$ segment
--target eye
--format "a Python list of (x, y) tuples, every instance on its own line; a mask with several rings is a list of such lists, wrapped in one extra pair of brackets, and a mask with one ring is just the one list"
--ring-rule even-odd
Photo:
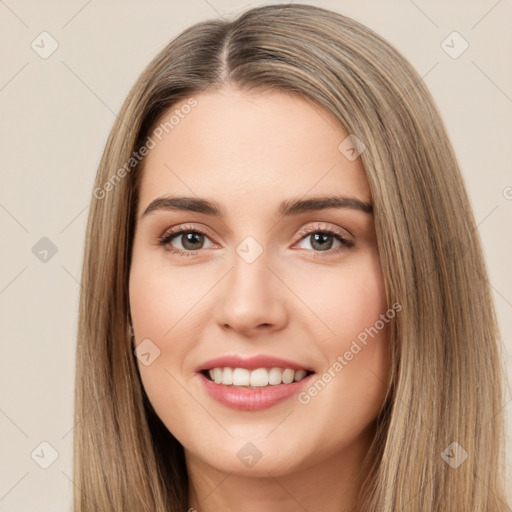
[[(355, 245), (351, 238), (340, 229), (328, 228), (323, 225), (317, 225), (305, 230), (301, 230), (299, 233), (302, 237), (298, 244), (309, 242), (309, 247), (299, 247), (303, 249), (313, 250), (313, 257), (320, 257), (333, 255), (353, 247)], [(175, 229), (167, 230), (162, 236), (158, 238), (158, 244), (164, 247), (166, 251), (181, 256), (192, 256), (197, 255), (200, 250), (214, 246), (207, 234), (203, 231), (193, 226), (181, 226)], [(180, 244), (177, 248), (172, 242)], [(205, 241), (209, 241), (209, 245), (204, 245)]]
[[(159, 238), (159, 245), (164, 246), (167, 251), (178, 254), (182, 256), (188, 256), (197, 254), (197, 251), (204, 248), (205, 240), (209, 240), (207, 234), (197, 228), (189, 226), (182, 226), (178, 229), (169, 231)], [(171, 243), (175, 238), (182, 247), (174, 247)], [(210, 246), (214, 245), (210, 241)]]
[(339, 253), (340, 252), (348, 249), (354, 247), (354, 242), (345, 233), (340, 230), (331, 228), (326, 228), (323, 226), (315, 226), (309, 229), (300, 231), (299, 234), (303, 235), (300, 241), (301, 243), (308, 242), (309, 247), (302, 247), (302, 248), (314, 250), (314, 257), (323, 256), (318, 253), (326, 253), (326, 256)]

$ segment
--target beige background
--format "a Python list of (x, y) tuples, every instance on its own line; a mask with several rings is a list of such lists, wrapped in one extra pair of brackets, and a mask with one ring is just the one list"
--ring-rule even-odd
[[(237, 13), (259, 2), (217, 0), (163, 1), (57, 1), (0, 0), (0, 30), (2, 65), (0, 69), (0, 138), (2, 142), (0, 220), (2, 233), (0, 283), (1, 347), (0, 388), (0, 511), (61, 511), (70, 510), (73, 412), (74, 357), (80, 272), (86, 219), (96, 169), (115, 116), (135, 79), (152, 57), (174, 36), (195, 21)], [(420, 73), (439, 105), (464, 174), (485, 249), (504, 342), (503, 363), (512, 375), (512, 274), (509, 267), (512, 253), (512, 180), (509, 152), (512, 129), (512, 33), (510, 29), (512, 6), (511, 0), (433, 1), (419, 0), (385, 1), (336, 1), (307, 2), (336, 10), (369, 26), (398, 48)], [(450, 57), (440, 45), (453, 30), (459, 32), (470, 46), (457, 60)], [(48, 31), (60, 46), (49, 58), (43, 59), (30, 46), (42, 31)], [(35, 256), (31, 249), (43, 237), (50, 239), (58, 251), (44, 263)], [(37, 465), (51, 462), (51, 448), (38, 446), (45, 440), (60, 454), (47, 470)], [(511, 394), (508, 390), (504, 409), (512, 419)], [(512, 438), (512, 424), (508, 424), (509, 448)]]

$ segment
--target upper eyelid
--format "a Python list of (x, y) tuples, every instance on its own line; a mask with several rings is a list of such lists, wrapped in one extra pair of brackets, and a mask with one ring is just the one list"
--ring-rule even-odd
[[(325, 231), (328, 232), (332, 232), (344, 238), (348, 238), (352, 239), (355, 238), (351, 232), (345, 228), (329, 226), (323, 227), (319, 226), (327, 223), (319, 221), (316, 226), (311, 226), (308, 228), (301, 228), (297, 234), (306, 236), (312, 233)], [(344, 233), (348, 233), (347, 237)]]
[(207, 228), (191, 226), (191, 225), (179, 225), (176, 227), (168, 228), (157, 238), (161, 239), (182, 234), (185, 232), (198, 232), (210, 238), (212, 236)]

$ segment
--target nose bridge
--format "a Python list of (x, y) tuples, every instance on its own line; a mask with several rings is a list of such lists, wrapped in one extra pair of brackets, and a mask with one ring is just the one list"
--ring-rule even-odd
[(281, 327), (286, 320), (286, 313), (284, 292), (279, 282), (268, 267), (272, 267), (269, 248), (264, 247), (265, 241), (259, 242), (255, 237), (247, 236), (236, 247), (233, 254), (231, 270), (226, 278), (218, 305), (217, 320), (221, 325), (228, 325), (239, 331), (246, 331), (264, 324), (265, 326), (274, 328)]
[(247, 236), (242, 241), (235, 249), (235, 253), (233, 256), (233, 267), (231, 279), (231, 286), (229, 291), (232, 298), (237, 298), (238, 305), (245, 304), (253, 308), (260, 307), (265, 302), (272, 302), (271, 298), (273, 287), (271, 283), (271, 273), (268, 267), (271, 263), (269, 260), (269, 252), (268, 247), (264, 247), (265, 241), (261, 243), (251, 236)]
[(250, 291), (254, 294), (260, 294), (267, 291), (271, 274), (268, 267), (271, 263), (269, 260), (269, 249), (261, 244), (252, 236), (248, 236), (236, 247), (233, 262), (232, 278), (234, 286), (243, 292)]

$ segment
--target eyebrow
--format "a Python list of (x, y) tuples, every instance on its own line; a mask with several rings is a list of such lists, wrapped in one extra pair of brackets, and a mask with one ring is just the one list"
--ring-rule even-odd
[[(309, 212), (313, 212), (331, 208), (346, 209), (351, 209), (360, 211), (371, 214), (373, 210), (373, 206), (369, 203), (353, 197), (339, 196), (331, 196), (313, 197), (306, 199), (291, 199), (283, 201), (279, 206), (276, 214), (280, 217), (287, 217)], [(226, 212), (217, 202), (195, 197), (162, 196), (155, 199), (149, 204), (142, 214), (141, 218), (157, 211), (191, 211), (213, 216), (223, 220), (227, 217)]]

